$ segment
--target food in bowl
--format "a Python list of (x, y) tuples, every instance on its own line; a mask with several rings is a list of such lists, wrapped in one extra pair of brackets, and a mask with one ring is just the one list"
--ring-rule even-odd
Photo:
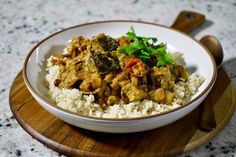
[(190, 101), (191, 96), (195, 94), (200, 86), (204, 82), (204, 78), (195, 74), (190, 74), (184, 65), (178, 64), (181, 57), (180, 53), (170, 54), (167, 50), (167, 45), (162, 43), (157, 43), (157, 38), (151, 37), (143, 37), (137, 36), (132, 26), (126, 37), (125, 35), (115, 39), (102, 33), (93, 37), (91, 39), (81, 36), (71, 39), (65, 51), (49, 57), (47, 61), (47, 72), (46, 79), (48, 83), (50, 97), (54, 100), (58, 107), (87, 116), (110, 118), (128, 118), (139, 117), (156, 114), (162, 112), (168, 111), (178, 107)]

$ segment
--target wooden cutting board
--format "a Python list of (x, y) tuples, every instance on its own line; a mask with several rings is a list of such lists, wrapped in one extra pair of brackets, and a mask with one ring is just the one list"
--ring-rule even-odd
[(97, 156), (102, 157), (125, 156), (133, 157), (140, 156), (146, 157), (153, 156), (173, 156), (193, 149), (205, 143), (214, 137), (225, 127), (232, 116), (235, 109), (235, 92), (233, 84), (223, 69), (221, 67), (218, 72), (218, 77), (209, 97), (209, 101), (213, 104), (217, 126), (212, 132), (206, 132), (199, 130), (198, 124), (199, 122), (199, 108), (198, 108), (185, 117), (172, 124), (153, 130), (139, 133), (119, 134), (100, 133), (86, 130), (72, 126), (56, 118), (41, 107), (32, 97), (24, 84), (21, 71), (18, 75), (12, 85), (9, 98), (11, 109), (16, 119), (23, 129), (35, 138), (50, 148), (69, 156)]

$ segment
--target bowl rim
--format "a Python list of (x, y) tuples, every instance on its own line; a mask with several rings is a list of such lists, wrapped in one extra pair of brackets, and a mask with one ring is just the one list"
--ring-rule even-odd
[[(27, 55), (24, 62), (23, 67), (23, 78), (26, 85), (29, 91), (30, 91), (42, 101), (50, 107), (60, 112), (63, 112), (68, 115), (75, 117), (79, 117), (83, 119), (108, 122), (114, 121), (112, 122), (119, 122), (130, 121), (146, 119), (153, 118), (160, 116), (166, 115), (173, 112), (177, 111), (183, 108), (188, 106), (197, 100), (209, 90), (213, 85), (216, 79), (217, 75), (217, 68), (215, 60), (213, 56), (209, 50), (202, 44), (197, 40), (191, 36), (174, 28), (155, 23), (142, 21), (128, 20), (102, 20), (104, 21), (99, 21), (89, 22), (68, 27), (56, 32), (51, 34), (43, 39), (32, 48)], [(52, 37), (58, 34), (74, 28), (90, 25), (104, 23), (113, 23), (115, 22), (120, 22), (129, 23), (127, 22), (135, 23), (151, 25), (160, 27), (168, 29), (176, 32), (181, 34), (185, 36), (196, 43), (203, 48), (210, 58), (211, 62), (211, 64), (213, 67), (213, 74), (211, 79), (209, 83), (205, 89), (196, 97), (187, 103), (171, 110), (162, 112), (156, 114), (143, 116), (139, 117), (125, 118), (110, 118), (96, 117), (79, 114), (62, 108), (52, 103), (45, 99), (34, 89), (29, 80), (27, 74), (27, 64), (29, 60), (29, 59), (37, 47), (38, 47), (43, 43)]]

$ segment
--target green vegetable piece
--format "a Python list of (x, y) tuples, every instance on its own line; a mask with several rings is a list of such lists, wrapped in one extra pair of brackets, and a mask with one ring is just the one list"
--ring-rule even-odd
[(117, 41), (114, 39), (108, 36), (104, 36), (100, 38), (99, 37), (98, 41), (101, 46), (104, 50), (105, 51), (111, 51), (116, 50), (119, 45)]
[(119, 66), (119, 62), (117, 58), (113, 56), (109, 53), (107, 54), (103, 54), (99, 52), (96, 53), (91, 56), (93, 57), (91, 57), (100, 74), (104, 74), (118, 70), (120, 68)]
[(130, 31), (126, 33), (127, 36), (131, 41), (130, 45), (124, 48), (120, 48), (119, 51), (123, 53), (125, 53), (129, 55), (132, 55), (139, 58), (145, 62), (148, 63), (151, 58), (156, 58), (157, 61), (156, 66), (163, 66), (167, 64), (173, 64), (174, 61), (173, 60), (172, 56), (167, 51), (167, 45), (162, 43), (158, 45), (157, 44), (156, 42), (158, 41), (157, 38), (151, 37), (143, 37), (137, 36), (133, 27), (134, 26), (131, 26)]

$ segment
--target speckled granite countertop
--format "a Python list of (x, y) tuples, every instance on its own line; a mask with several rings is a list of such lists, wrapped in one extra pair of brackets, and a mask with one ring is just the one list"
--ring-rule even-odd
[[(33, 0), (29, 1), (25, 0), (1, 0), (0, 5), (0, 96), (0, 157), (13, 157), (17, 156), (32, 157), (43, 156), (47, 157), (52, 156), (63, 156), (47, 148), (27, 134), (18, 124), (13, 117), (9, 107), (8, 95), (11, 84), (17, 74), (22, 68), (24, 59), (32, 46), (45, 37), (54, 32), (66, 27), (78, 24), (99, 20), (126, 19), (139, 20), (158, 23), (165, 25), (171, 25), (174, 20), (176, 15), (182, 10), (192, 10), (201, 12), (206, 15), (207, 21), (203, 26), (192, 33), (198, 39), (207, 34), (215, 35), (222, 44), (225, 56), (223, 66), (233, 81), (236, 86), (236, 55), (235, 51), (236, 45), (236, 0), (230, 0), (224, 1), (216, 0), (198, 1), (180, 0), (172, 0), (168, 1), (162, 0), (113, 0), (72, 0), (68, 1), (60, 0), (55, 1), (53, 0)], [(181, 155), (183, 157), (209, 156), (226, 157), (236, 156), (236, 112), (227, 127), (216, 137), (211, 141), (195, 150)]]

